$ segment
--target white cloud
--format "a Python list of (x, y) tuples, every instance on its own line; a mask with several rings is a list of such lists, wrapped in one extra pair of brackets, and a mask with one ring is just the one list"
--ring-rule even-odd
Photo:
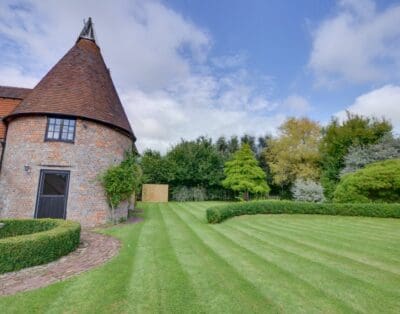
[(307, 99), (299, 95), (289, 95), (283, 102), (283, 108), (287, 111), (292, 115), (301, 115), (305, 114), (312, 109), (312, 108)]
[(317, 80), (319, 84), (334, 84), (343, 81), (355, 83), (374, 82), (385, 82), (391, 79), (400, 77), (400, 29), (399, 25), (400, 15), (400, 5), (391, 6), (381, 12), (377, 10), (372, 0), (341, 0), (339, 4), (339, 9), (336, 15), (327, 19), (320, 24), (313, 34), (313, 45), (309, 65), (316, 75)]
[(157, 1), (97, 1), (93, 0), (83, 1), (73, 0), (64, 2), (47, 0), (18, 2), (5, 0), (0, 3), (0, 84), (32, 87), (61, 57), (74, 43), (82, 27), (80, 18), (91, 16), (94, 22), (98, 42), (106, 62), (110, 69), (138, 141), (139, 150), (149, 147), (165, 151), (171, 144), (179, 141), (182, 137), (192, 139), (200, 135), (216, 136), (248, 133), (258, 135), (273, 131), (286, 118), (279, 110), (286, 107), (296, 110), (304, 110), (308, 104), (298, 96), (279, 102), (269, 100), (274, 81), (270, 77), (251, 73), (245, 67), (246, 54), (242, 53), (210, 58), (209, 54), (213, 40), (208, 32)]
[(38, 77), (35, 77), (30, 75), (26, 73), (23, 73), (21, 69), (16, 67), (4, 67), (0, 68), (0, 85), (11, 86), (21, 86), (25, 87), (32, 88), (35, 86), (38, 81)]
[(138, 140), (139, 149), (143, 149), (147, 147), (151, 147), (165, 152), (169, 148), (171, 144), (177, 143), (181, 138), (190, 139), (194, 139), (200, 135), (204, 135), (214, 137), (222, 135), (228, 136), (247, 133), (257, 135), (262, 135), (267, 132), (274, 133), (276, 129), (285, 119), (285, 115), (278, 113), (270, 116), (256, 115), (251, 112), (244, 109), (227, 109), (218, 105), (210, 106), (206, 106), (196, 105), (188, 106), (167, 93), (144, 93), (138, 90), (135, 90), (123, 95), (122, 101), (126, 103), (136, 103), (141, 105), (128, 108), (128, 115), (136, 122), (135, 129)]
[(216, 67), (223, 68), (232, 68), (244, 65), (245, 62), (247, 58), (246, 54), (242, 52), (243, 53), (240, 53), (229, 55), (217, 57), (212, 58), (212, 62)]
[[(0, 3), (0, 34), (18, 44), (18, 50), (27, 62), (26, 66), (34, 70), (38, 69), (35, 64), (38, 60), (41, 66), (40, 70), (47, 71), (74, 43), (83, 25), (80, 18), (92, 16), (95, 24), (95, 28), (99, 43), (105, 58), (121, 88), (129, 88), (133, 86), (148, 90), (161, 88), (172, 81), (182, 79), (190, 75), (192, 62), (200, 62), (204, 59), (211, 44), (211, 39), (206, 32), (191, 23), (178, 14), (155, 1), (134, 1), (122, 0), (114, 2), (90, 0), (86, 1), (73, 0), (65, 2), (46, 0), (24, 2), (6, 1)], [(186, 50), (191, 59), (182, 57), (181, 50)]]
[[(392, 123), (396, 131), (400, 132), (400, 86), (394, 85), (386, 85), (377, 89), (376, 89), (357, 97), (353, 104), (347, 108), (348, 111), (366, 116), (384, 117)], [(346, 115), (345, 111), (342, 111), (336, 114), (338, 117), (343, 119)]]

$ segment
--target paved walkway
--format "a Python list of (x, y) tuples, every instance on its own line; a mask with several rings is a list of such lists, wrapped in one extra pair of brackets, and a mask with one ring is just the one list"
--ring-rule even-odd
[(120, 242), (115, 238), (108, 236), (86, 231), (82, 231), (81, 236), (81, 244), (75, 251), (55, 261), (48, 264), (31, 267), (14, 272), (6, 273), (0, 276), (0, 296), (9, 295), (19, 292), (35, 289), (46, 286), (52, 283), (63, 280), (77, 274), (81, 273), (94, 267), (102, 264), (118, 253), (120, 246)]

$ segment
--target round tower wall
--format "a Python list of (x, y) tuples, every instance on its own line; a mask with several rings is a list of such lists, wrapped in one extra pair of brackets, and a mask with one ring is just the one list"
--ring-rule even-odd
[[(41, 170), (56, 170), (69, 171), (70, 174), (66, 210), (66, 219), (76, 220), (85, 226), (92, 226), (105, 223), (109, 218), (109, 206), (99, 179), (99, 175), (112, 165), (117, 164), (123, 160), (125, 151), (132, 149), (132, 141), (129, 137), (118, 131), (102, 124), (77, 118), (74, 143), (51, 141), (45, 141), (45, 136), (47, 121), (47, 116), (26, 116), (17, 118), (11, 121), (8, 126), (6, 144), (0, 178), (0, 217), (34, 218), (36, 206), (40, 175)], [(127, 218), (128, 205), (124, 204), (116, 210), (116, 218)]]

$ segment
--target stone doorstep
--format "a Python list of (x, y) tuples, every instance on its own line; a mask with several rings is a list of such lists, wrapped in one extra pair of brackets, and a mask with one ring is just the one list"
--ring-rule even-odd
[(103, 264), (118, 253), (120, 248), (121, 244), (116, 238), (86, 230), (81, 231), (81, 244), (75, 251), (57, 260), (44, 265), (39, 265), (13, 272), (11, 272), (0, 275), (0, 296), (11, 295), (19, 292), (32, 290), (49, 285), (56, 282), (61, 281)]

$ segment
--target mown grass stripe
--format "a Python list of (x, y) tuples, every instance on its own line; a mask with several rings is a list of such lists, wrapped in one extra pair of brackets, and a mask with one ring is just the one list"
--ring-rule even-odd
[[(338, 280), (343, 280), (344, 276), (349, 279), (358, 281), (360, 284), (369, 286), (372, 285), (378, 289), (384, 291), (395, 298), (400, 298), (400, 292), (395, 290), (400, 284), (400, 280), (399, 276), (395, 276), (391, 273), (379, 271), (375, 268), (362, 264), (339, 255), (325, 252), (319, 249), (304, 244), (300, 241), (291, 239), (283, 235), (271, 232), (267, 230), (261, 230), (248, 225), (235, 223), (235, 224), (224, 225), (225, 228), (231, 228), (233, 233), (238, 232), (246, 234), (249, 242), (255, 240), (259, 242), (265, 243), (275, 249), (282, 250), (282, 255), (286, 258), (288, 253), (300, 256), (310, 262), (320, 264), (320, 267), (326, 267), (333, 276), (334, 280), (338, 277), (342, 277)], [(321, 272), (327, 274), (326, 270), (322, 268)]]
[[(376, 280), (375, 283), (376, 283), (375, 287), (384, 291), (389, 295), (391, 295), (391, 299), (393, 300), (397, 300), (398, 296), (398, 295), (389, 290), (390, 288), (390, 283), (388, 288), (387, 286), (388, 282), (389, 279), (389, 284), (391, 279), (393, 279), (393, 275), (392, 273), (387, 273), (387, 275), (384, 279), (384, 283), (379, 286), (379, 284)], [(370, 284), (370, 283), (363, 280), (362, 275), (358, 277), (358, 278), (348, 272), (347, 273), (343, 273), (344, 276), (350, 277), (359, 281), (359, 284), (364, 285), (364, 288), (368, 288)], [(224, 223), (216, 226), (217, 229), (226, 227), (226, 226), (230, 226), (230, 227), (237, 225), (241, 220), (240, 218), (236, 218)], [(394, 288), (399, 286), (399, 281), (395, 279), (392, 283), (392, 287)], [(278, 243), (284, 247), (285, 247), (286, 243), (282, 242)], [(334, 271), (339, 271), (334, 268), (330, 267), (331, 271), (336, 272)], [(250, 222), (247, 222), (246, 227), (250, 227)], [(314, 257), (318, 257), (318, 253), (317, 255), (316, 253)], [(381, 291), (377, 290), (377, 294), (381, 293), (379, 292)], [(266, 239), (267, 238), (271, 235), (266, 235)], [(273, 244), (272, 242), (266, 241), (267, 242), (271, 244)], [(275, 246), (275, 248), (280, 248), (279, 246)], [(193, 213), (193, 209), (189, 211)], [(258, 219), (262, 219), (260, 215)], [(307, 260), (312, 261), (312, 258)], [(255, 218), (253, 217), (246, 217), (249, 218)], [(262, 218), (264, 218), (267, 216), (263, 216)], [(236, 232), (232, 232), (233, 235)], [(375, 269), (375, 271), (380, 271), (376, 269)], [(397, 305), (398, 307), (398, 303), (394, 303)], [(394, 277), (398, 277), (399, 276), (394, 276)], [(301, 252), (300, 255), (302, 255)], [(382, 287), (385, 286), (385, 288)], [(271, 217), (270, 215), (269, 218)]]
[(179, 309), (188, 313), (196, 309), (201, 312), (197, 299), (187, 275), (183, 272), (172, 248), (165, 224), (159, 205), (153, 204), (144, 210), (148, 216), (148, 220), (141, 236), (135, 261), (135, 267), (130, 279), (128, 298), (136, 300), (128, 305), (129, 312), (146, 313), (171, 313)]
[(337, 250), (333, 250), (327, 247), (316, 244), (316, 241), (306, 241), (300, 236), (290, 236), (290, 232), (275, 231), (273, 228), (259, 227), (247, 221), (235, 221), (235, 226), (242, 226), (259, 232), (268, 236), (267, 238), (277, 238), (292, 244), (293, 249), (297, 249), (300, 247), (305, 250), (313, 250), (319, 254), (315, 254), (315, 259), (320, 259), (325, 257), (326, 263), (331, 263), (335, 260), (343, 261), (343, 264), (335, 265), (342, 269), (347, 265), (354, 265), (348, 269), (350, 273), (354, 272), (362, 278), (380, 278), (384, 277), (383, 284), (386, 288), (392, 281), (394, 286), (399, 286), (400, 282), (400, 275), (394, 273), (390, 271), (367, 263), (363, 260), (359, 260), (342, 254)]
[(339, 238), (333, 234), (327, 233), (318, 233), (317, 231), (313, 231), (309, 229), (274, 221), (267, 223), (263, 221), (257, 221), (253, 224), (270, 228), (274, 228), (277, 230), (283, 230), (289, 234), (293, 233), (296, 234), (327, 247), (342, 251), (344, 256), (357, 256), (359, 260), (368, 259), (367, 263), (394, 273), (399, 275), (400, 269), (400, 261), (396, 258), (397, 254), (389, 250), (385, 250), (384, 248), (379, 248), (369, 243), (367, 247), (364, 243), (358, 244), (354, 242), (354, 240), (350, 238)]
[(275, 312), (298, 313), (378, 312), (387, 313), (398, 313), (400, 298), (400, 281), (398, 273), (400, 226), (399, 220), (373, 218), (306, 215), (258, 215), (237, 217), (217, 225), (206, 224), (205, 210), (211, 206), (222, 204), (217, 202), (198, 203), (138, 204), (144, 209), (145, 221), (139, 224), (118, 226), (102, 231), (122, 239), (123, 245), (120, 254), (104, 266), (63, 282), (41, 289), (17, 295), (0, 298), (0, 313), (61, 313), (93, 312), (98, 313), (151, 313), (155, 312), (192, 313), (268, 313)]
[(214, 313), (229, 312), (239, 312), (243, 311), (260, 312), (265, 311), (280, 312), (279, 308), (268, 298), (259, 293), (255, 286), (251, 283), (247, 281), (223, 259), (207, 246), (203, 242), (184, 221), (175, 213), (174, 209), (168, 206), (168, 215), (170, 218), (171, 228), (179, 233), (175, 238), (181, 249), (178, 254), (181, 258), (182, 265), (186, 265), (187, 271), (194, 277), (193, 284), (197, 286), (199, 291), (207, 302), (210, 311)]
[[(312, 310), (308, 309), (306, 312), (310, 311), (317, 312), (322, 310), (340, 312), (357, 311), (352, 307), (344, 303), (339, 299), (329, 295), (323, 291), (318, 289), (303, 279), (299, 278), (297, 274), (289, 272), (281, 267), (277, 264), (263, 258), (244, 247), (239, 245), (226, 236), (217, 231), (216, 226), (212, 226), (206, 233), (204, 228), (195, 227), (203, 224), (198, 218), (191, 213), (191, 210), (181, 210), (178, 215), (188, 223), (199, 236), (204, 239), (208, 239), (207, 244), (218, 254), (233, 266), (239, 270), (267, 294), (272, 296), (281, 304), (285, 302), (281, 298), (291, 298), (292, 311), (303, 312), (302, 308), (304, 299), (311, 300), (312, 306)], [(259, 269), (256, 274), (251, 272), (252, 269)], [(272, 288), (269, 284), (275, 284)]]
[(346, 217), (341, 217), (343, 218), (342, 223), (340, 226), (347, 230), (350, 225), (351, 229), (355, 229), (364, 230), (369, 232), (373, 231), (378, 234), (382, 234), (386, 236), (390, 236), (394, 232), (398, 232), (398, 218), (379, 218), (363, 217), (360, 219), (356, 219), (361, 217), (351, 217), (352, 219), (347, 223), (344, 219)]
[[(339, 272), (323, 264), (289, 251), (283, 247), (282, 243), (276, 245), (266, 242), (259, 241), (254, 237), (252, 238), (227, 224), (216, 228), (222, 233), (232, 238), (232, 240), (268, 261), (279, 264), (281, 268), (294, 273), (301, 279), (305, 281), (314, 287), (321, 290), (327, 295), (337, 299), (360, 312), (365, 312), (372, 309), (377, 303), (376, 301), (384, 299), (387, 307), (392, 309), (400, 307), (398, 295), (390, 294), (362, 281)], [(349, 301), (349, 293), (352, 293), (352, 297)], [(336, 288), (341, 285), (340, 291)], [(233, 232), (226, 231), (231, 228)]]
[[(372, 237), (382, 237), (385, 241), (389, 239), (397, 239), (398, 235), (398, 227), (400, 223), (398, 219), (390, 218), (381, 218), (359, 217), (325, 216), (329, 219), (323, 219), (326, 217), (320, 216), (308, 216), (309, 220), (308, 218), (305, 222), (301, 217), (303, 215), (297, 215), (294, 217), (299, 216), (299, 222), (303, 222), (303, 226), (312, 226), (321, 230), (331, 230), (336, 232), (338, 231), (346, 233), (353, 233), (353, 232), (365, 234), (367, 238)], [(386, 228), (379, 229), (377, 230), (371, 226), (370, 222), (371, 218), (379, 221), (383, 220), (386, 224)], [(315, 224), (315, 221), (321, 221), (321, 219), (326, 220), (326, 225), (322, 226)], [(296, 223), (296, 219), (294, 219), (293, 223)]]
[[(120, 236), (119, 238), (131, 237), (133, 240), (130, 248), (125, 245), (121, 248), (121, 253), (115, 257), (109, 262), (103, 266), (77, 277), (72, 278), (64, 282), (58, 284), (62, 287), (62, 293), (57, 298), (51, 299), (47, 299), (46, 311), (37, 311), (41, 313), (45, 312), (49, 313), (72, 312), (78, 308), (83, 312), (88, 312), (105, 313), (111, 310), (123, 310), (125, 303), (125, 297), (124, 293), (126, 286), (125, 278), (129, 275), (133, 267), (129, 264), (131, 254), (135, 254), (135, 245), (138, 243), (134, 241), (141, 232), (142, 225), (138, 224), (134, 230), (128, 227), (112, 228), (103, 233), (112, 234), (116, 230)], [(127, 266), (123, 269), (114, 266), (122, 262), (126, 262)], [(52, 285), (44, 289), (54, 289)], [(111, 308), (108, 307), (112, 304)]]
[[(350, 223), (346, 231), (338, 225), (337, 221), (336, 216), (328, 216), (324, 218), (324, 227), (320, 227), (321, 217), (309, 217), (308, 215), (306, 222), (303, 222), (303, 218), (300, 222), (296, 218), (301, 215), (296, 215), (290, 220), (292, 221), (291, 225), (301, 227), (310, 230), (332, 235), (333, 234), (339, 237), (343, 237), (347, 238), (352, 237), (352, 239), (356, 240), (360, 239), (365, 241), (366, 239), (375, 243), (380, 244), (383, 242), (388, 243), (397, 244), (400, 236), (400, 233), (397, 235), (392, 232), (384, 234), (382, 233), (374, 233), (367, 229), (359, 230), (361, 229), (353, 228)], [(397, 223), (400, 229), (400, 224), (397, 220), (392, 222)], [(275, 222), (280, 222), (280, 220), (276, 218)], [(398, 249), (398, 245), (394, 248)], [(332, 220), (330, 223), (330, 219)]]
[[(378, 246), (378, 242), (365, 239), (364, 241), (360, 241), (358, 235), (350, 236), (352, 235), (345, 236), (339, 235), (334, 232), (319, 231), (315, 230), (310, 226), (304, 227), (297, 222), (295, 222), (288, 224), (280, 219), (267, 219), (271, 216), (253, 220), (249, 218), (248, 222), (261, 227), (273, 228), (281, 230), (286, 230), (286, 233), (291, 234), (300, 234), (315, 238), (321, 238), (321, 241), (324, 241), (326, 246), (331, 247), (335, 246), (341, 249), (346, 249), (351, 248), (352, 252), (356, 251), (360, 254), (369, 256), (373, 254), (378, 256), (378, 259), (387, 257), (388, 260), (395, 263), (399, 260), (395, 257), (400, 253), (398, 249), (393, 250), (392, 246), (383, 241)], [(368, 242), (368, 249), (366, 248), (365, 243)], [(236, 219), (240, 221), (240, 217)], [(322, 222), (316, 222), (317, 224)]]

